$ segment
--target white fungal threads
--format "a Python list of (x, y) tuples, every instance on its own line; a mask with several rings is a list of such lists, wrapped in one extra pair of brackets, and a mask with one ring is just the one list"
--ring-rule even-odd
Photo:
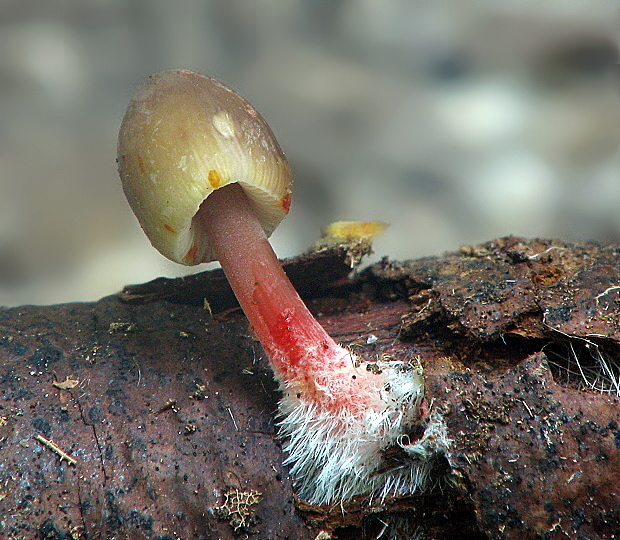
[[(359, 415), (343, 408), (337, 416), (325, 411), (318, 411), (316, 406), (300, 399), (292, 392), (285, 392), (280, 404), (280, 435), (285, 439), (284, 448), (289, 455), (285, 463), (291, 466), (290, 472), (300, 498), (314, 505), (327, 505), (343, 503), (356, 496), (384, 499), (385, 497), (410, 495), (426, 488), (434, 461), (446, 452), (448, 444), (447, 432), (441, 415), (434, 413), (422, 421), (426, 424), (422, 437), (412, 442), (408, 434), (421, 420), (420, 406), (424, 391), (422, 369), (403, 362), (378, 362), (371, 364), (372, 369), (379, 369), (385, 382), (383, 393), (371, 397), (372, 406)], [(393, 447), (400, 450), (398, 458), (389, 458), (384, 451)], [(359, 369), (365, 369), (369, 364), (362, 364)]]

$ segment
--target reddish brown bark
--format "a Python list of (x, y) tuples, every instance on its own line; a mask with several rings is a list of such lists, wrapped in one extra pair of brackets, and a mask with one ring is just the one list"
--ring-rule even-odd
[[(595, 387), (612, 390), (613, 376), (595, 378), (601, 359), (618, 374), (620, 291), (620, 248), (506, 238), (439, 257), (403, 262), (384, 261), (348, 280), (347, 249), (341, 248), (288, 261), (287, 271), (331, 336), (370, 360), (386, 355), (407, 360), (419, 355), (425, 368), (428, 405), (443, 411), (452, 443), (448, 453), (435, 472), (441, 486), (427, 494), (370, 506), (359, 500), (342, 509), (311, 508), (295, 500), (276, 435), (274, 418), (279, 394), (256, 343), (219, 272), (137, 286), (95, 303), (2, 309), (0, 319), (0, 537), (25, 539), (118, 538), (144, 539), (276, 538), (313, 539), (322, 530), (338, 538), (376, 538), (386, 525), (422, 538), (612, 538), (620, 529), (620, 401), (614, 392), (602, 393), (584, 387), (581, 369)], [(37, 434), (68, 454), (63, 461)], [(249, 504), (233, 508), (235, 493)], [(213, 313), (202, 306), (206, 297)]]

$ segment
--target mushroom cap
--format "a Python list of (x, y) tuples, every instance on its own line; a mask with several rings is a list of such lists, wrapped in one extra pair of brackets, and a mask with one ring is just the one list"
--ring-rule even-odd
[(132, 97), (120, 128), (118, 144), (118, 166), (124, 192), (145, 233), (155, 248), (168, 258), (181, 264), (192, 265), (217, 259), (199, 223), (193, 219), (202, 202), (215, 190), (235, 181), (242, 186), (268, 237), (289, 211), (291, 196), (291, 176), (287, 161), (270, 127), (255, 109), (242, 97), (215, 79), (187, 70), (165, 70), (151, 76), (141, 84)]

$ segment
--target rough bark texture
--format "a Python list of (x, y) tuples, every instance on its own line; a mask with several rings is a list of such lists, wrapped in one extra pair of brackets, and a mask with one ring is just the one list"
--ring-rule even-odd
[[(620, 248), (505, 238), (442, 256), (406, 262), (383, 261), (349, 280), (348, 250), (339, 247), (288, 261), (287, 270), (329, 333), (369, 360), (385, 355), (406, 360), (418, 355), (425, 366), (427, 403), (444, 413), (451, 441), (450, 450), (436, 471), (437, 489), (419, 496), (369, 505), (361, 500), (336, 509), (309, 507), (295, 498), (277, 439), (274, 418), (279, 395), (263, 357), (219, 271), (136, 286), (95, 303), (0, 309), (0, 539), (230, 539), (234, 538), (279, 539), (347, 538), (508, 539), (616, 538), (620, 529), (620, 403), (619, 394)], [(66, 453), (63, 460), (47, 440)]]

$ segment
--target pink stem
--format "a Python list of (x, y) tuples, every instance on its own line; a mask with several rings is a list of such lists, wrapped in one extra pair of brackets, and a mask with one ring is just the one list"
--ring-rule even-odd
[(213, 192), (202, 204), (195, 218), (195, 222), (205, 229), (232, 288), (241, 306), (268, 355), (277, 378), (283, 385), (309, 397), (320, 393), (323, 386), (316, 380), (345, 369), (351, 364), (350, 355), (331, 338), (306, 307), (283, 270), (242, 188), (237, 184), (230, 184)]

